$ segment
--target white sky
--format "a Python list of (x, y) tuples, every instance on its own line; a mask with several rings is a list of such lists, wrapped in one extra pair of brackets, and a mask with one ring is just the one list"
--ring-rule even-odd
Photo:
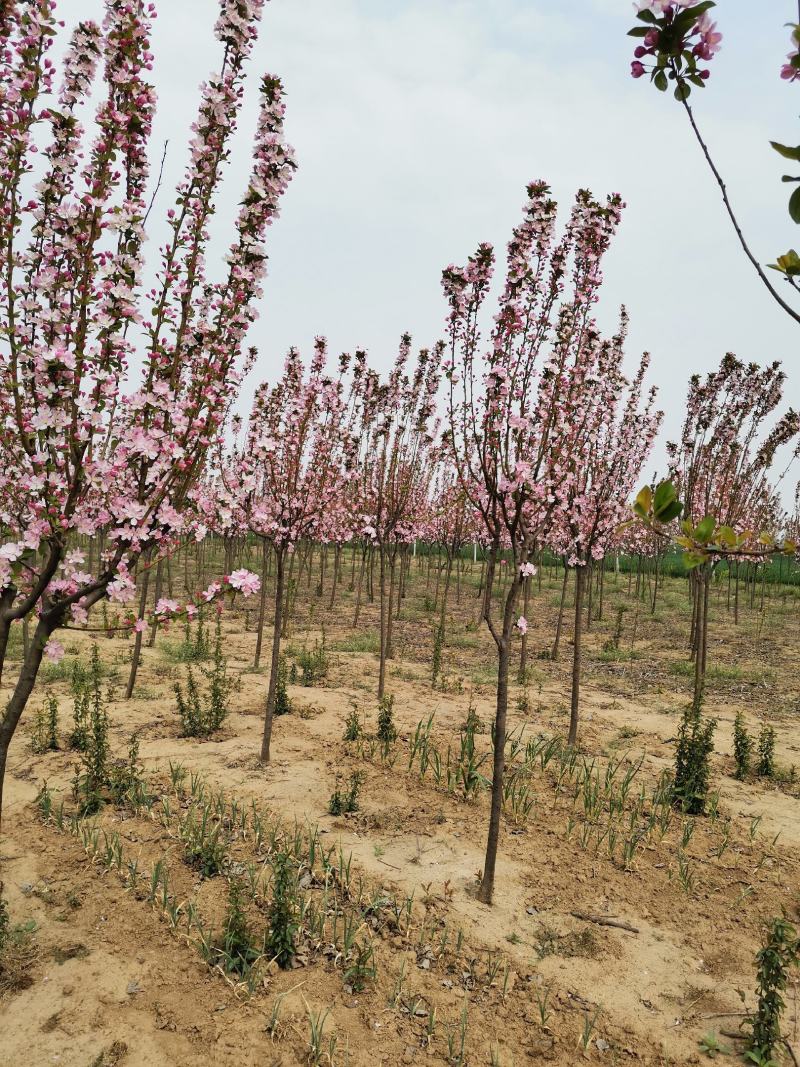
[[(482, 239), (494, 243), (501, 261), (531, 178), (548, 179), (566, 215), (574, 190), (586, 185), (598, 196), (618, 190), (629, 205), (607, 261), (600, 320), (611, 329), (623, 301), (632, 319), (627, 351), (632, 362), (646, 348), (666, 416), (662, 442), (680, 427), (688, 376), (714, 367), (726, 351), (760, 363), (782, 358), (788, 375), (784, 402), (800, 406), (800, 337), (797, 326), (774, 304), (742, 255), (678, 102), (630, 76), (632, 3), (622, 0), (274, 0), (267, 5), (250, 72), (248, 101), (214, 228), (215, 248), (222, 255), (248, 171), (248, 141), (254, 126), (258, 75), (267, 71), (281, 75), (287, 91), (287, 131), (300, 165), (269, 239), (270, 267), (260, 319), (251, 336), (261, 355), (244, 395), (260, 380), (274, 378), (291, 343), (308, 353), (315, 334), (327, 335), (333, 353), (365, 346), (375, 367), (387, 367), (406, 328), (420, 347), (441, 336), (445, 311), (438, 278), (448, 262), (462, 262)], [(791, 187), (779, 183), (785, 164), (768, 146), (768, 138), (797, 143), (798, 86), (780, 82), (778, 71), (789, 44), (785, 23), (797, 17), (797, 0), (720, 0), (715, 13), (725, 37), (707, 88), (693, 95), (697, 118), (728, 182), (729, 192), (757, 256), (766, 263), (799, 241), (785, 207)], [(218, 65), (219, 47), (213, 36), (216, 0), (160, 0), (153, 41), (159, 106), (153, 141), (155, 171), (164, 141), (169, 140), (164, 180), (151, 220), (162, 217), (185, 164), (187, 132), (196, 110), (198, 83)], [(79, 18), (102, 18), (101, 0), (61, 0), (59, 12), (69, 25)], [(154, 227), (151, 251), (163, 232)], [(663, 461), (660, 445), (650, 467)]]

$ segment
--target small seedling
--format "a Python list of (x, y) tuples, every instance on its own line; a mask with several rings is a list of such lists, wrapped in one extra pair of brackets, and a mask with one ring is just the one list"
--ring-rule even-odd
[(357, 705), (353, 702), (345, 724), (344, 741), (357, 741), (363, 736), (363, 731)]
[(741, 710), (739, 710), (734, 721), (733, 741), (735, 762), (736, 766), (735, 777), (740, 780), (744, 780), (750, 772), (754, 743), (746, 728)]
[(268, 956), (276, 961), (279, 967), (285, 969), (291, 966), (296, 954), (296, 938), (298, 930), (297, 916), (298, 910), (298, 892), (296, 872), (290, 854), (285, 851), (279, 853), (273, 860), (272, 896), (269, 915), (269, 928), (265, 945)]
[(394, 699), (394, 695), (384, 695), (379, 701), (377, 736), (379, 740), (385, 743), (393, 743), (397, 737), (397, 731), (395, 726), (393, 717)]
[(774, 759), (775, 741), (775, 732), (773, 726), (763, 725), (759, 736), (758, 747), (758, 761), (756, 772), (759, 777), (771, 779), (775, 778), (775, 763)]
[(699, 1042), (699, 1047), (709, 1058), (713, 1059), (720, 1055), (726, 1055), (731, 1051), (728, 1047), (719, 1042), (718, 1038), (713, 1034), (705, 1034)]
[(34, 753), (38, 754), (58, 750), (58, 702), (53, 694), (48, 694), (45, 698), (44, 704), (36, 711), (31, 731), (31, 748)]
[(337, 776), (335, 789), (330, 799), (328, 809), (330, 814), (335, 816), (354, 812), (358, 810), (358, 795), (363, 779), (362, 775), (357, 771), (351, 775), (349, 787), (346, 791), (340, 788), (341, 779)]

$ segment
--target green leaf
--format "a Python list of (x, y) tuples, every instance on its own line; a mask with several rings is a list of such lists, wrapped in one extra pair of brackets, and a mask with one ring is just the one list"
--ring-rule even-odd
[(721, 526), (716, 533), (716, 538), (719, 543), (726, 547), (734, 547), (737, 542), (737, 536), (733, 528), (729, 526)]
[(656, 519), (662, 523), (667, 523), (673, 520), (679, 516), (683, 509), (683, 505), (679, 500), (675, 500), (665, 505), (662, 509), (655, 510), (654, 514)]
[(637, 18), (642, 21), (650, 24), (654, 24), (658, 21), (655, 15), (652, 11), (645, 9), (637, 14)]
[(713, 515), (707, 514), (697, 525), (694, 531), (694, 535), (697, 540), (703, 543), (707, 543), (713, 535), (716, 523)]
[(649, 486), (644, 486), (639, 492), (635, 500), (634, 508), (637, 509), (637, 513), (649, 514), (651, 510), (653, 502), (653, 495)]
[(654, 510), (658, 511), (666, 504), (676, 499), (677, 495), (674, 485), (668, 480), (664, 480), (657, 485), (652, 502)]
[(693, 551), (688, 551), (683, 554), (683, 561), (686, 568), (690, 570), (706, 562), (708, 557), (705, 552)]
[(646, 36), (650, 31), (647, 27), (635, 27), (629, 31), (626, 35), (637, 38)]
[(674, 91), (674, 96), (676, 100), (683, 101), (687, 99), (691, 92), (691, 87), (686, 81), (681, 81), (676, 87)]
[(793, 276), (800, 275), (800, 258), (794, 249), (790, 249), (786, 254), (777, 258), (776, 264), (768, 264), (769, 267), (789, 276)]
[(791, 195), (788, 206), (790, 216), (796, 224), (800, 224), (800, 185)]
[(800, 182), (800, 176), (783, 175), (781, 180), (785, 183), (792, 182)]
[(794, 147), (787, 146), (775, 141), (770, 141), (770, 145), (784, 158), (800, 161), (800, 146)]
[(655, 74), (654, 83), (656, 87), (659, 91), (666, 91), (668, 84), (666, 75), (663, 70), (659, 69)]

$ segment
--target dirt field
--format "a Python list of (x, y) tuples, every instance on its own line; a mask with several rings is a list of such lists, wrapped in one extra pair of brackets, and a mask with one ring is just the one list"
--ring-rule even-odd
[[(343, 741), (345, 720), (355, 705), (370, 736), (376, 728), (377, 604), (365, 604), (357, 630), (352, 629), (353, 597), (344, 581), (332, 611), (312, 586), (301, 589), (285, 650), (290, 664), (324, 634), (330, 669), (321, 686), (289, 685), (292, 713), (276, 718), (271, 765), (257, 762), (268, 669), (253, 670), (253, 614), (239, 604), (224, 613), (225, 654), (240, 683), (223, 729), (209, 741), (180, 738), (173, 683), (185, 677), (179, 625), (145, 649), (133, 700), (122, 700), (132, 644), (124, 637), (98, 638), (110, 693), (111, 752), (122, 760), (135, 730), (151, 806), (107, 806), (81, 826), (68, 820), (76, 755), (65, 746), (73, 711), (67, 665), (78, 655), (87, 660), (91, 636), (68, 631), (63, 665), (44, 667), (26, 720), (50, 691), (59, 698), (61, 750), (35, 755), (23, 729), (13, 744), (0, 853), (12, 921), (32, 928), (15, 934), (16, 964), (0, 990), (0, 1063), (156, 1067), (163, 1065), (429, 1064), (685, 1064), (706, 1062), (699, 1041), (709, 1033), (735, 1051), (739, 1026), (754, 1005), (754, 962), (763, 919), (781, 913), (798, 918), (800, 858), (799, 786), (790, 770), (800, 759), (800, 596), (771, 587), (733, 622), (723, 586), (713, 594), (706, 712), (718, 720), (713, 785), (720, 796), (709, 817), (690, 819), (660, 803), (658, 777), (672, 766), (677, 725), (692, 685), (686, 652), (690, 606), (684, 582), (667, 580), (654, 609), (629, 594), (627, 576), (606, 575), (604, 617), (586, 633), (580, 759), (571, 763), (548, 739), (567, 732), (572, 626), (567, 616), (559, 661), (545, 659), (555, 630), (561, 579), (548, 573), (532, 597), (528, 684), (514, 686), (507, 761), (520, 788), (507, 798), (494, 905), (489, 909), (474, 898), (485, 845), (488, 791), (465, 800), (460, 784), (447, 789), (447, 749), (454, 766), (471, 700), (484, 728), (477, 733), (478, 754), (489, 752), (495, 654), (488, 632), (476, 626), (478, 569), (463, 574), (448, 615), (443, 687), (431, 687), (432, 587), (423, 563), (413, 562), (387, 682), (399, 736), (394, 745)], [(267, 870), (281, 832), (291, 839), (305, 901), (294, 968), (259, 963), (249, 991), (203, 961), (192, 916), (216, 938), (224, 920), (228, 880)], [(738, 782), (732, 775), (732, 722), (740, 708), (755, 731), (763, 721), (776, 727), (779, 780)], [(227, 841), (222, 873), (206, 877), (185, 860), (185, 819), (205, 796)], [(332, 792), (362, 773), (358, 810), (346, 817), (327, 814)], [(251, 928), (263, 931), (269, 904), (265, 880), (246, 905)], [(784, 1030), (800, 1056), (796, 990), (788, 990)], [(371, 950), (376, 974), (353, 978), (354, 945)], [(52, 806), (45, 820), (35, 799), (46, 779)], [(312, 1026), (328, 1012), (317, 1049), (312, 1049)], [(151, 875), (160, 861), (166, 888), (151, 889)], [(434, 714), (424, 745), (416, 730)]]

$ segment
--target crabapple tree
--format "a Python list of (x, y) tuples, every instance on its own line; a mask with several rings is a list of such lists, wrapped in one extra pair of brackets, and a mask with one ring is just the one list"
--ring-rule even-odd
[[(243, 80), (264, 0), (222, 0), (214, 31), (223, 52), (219, 68), (202, 87), (186, 170), (168, 219), (168, 238), (159, 251), (155, 285), (143, 293), (141, 280), (148, 202), (148, 151), (156, 94), (146, 78), (152, 62), (148, 39), (155, 8), (142, 0), (106, 0), (103, 25), (79, 23), (67, 47), (59, 86), (50, 53), (59, 28), (52, 0), (25, 0), (4, 5), (0, 29), (0, 201), (0, 265), (3, 279), (0, 308), (0, 669), (13, 623), (35, 615), (36, 627), (0, 721), (0, 790), (9, 745), (31, 692), (49, 639), (60, 626), (84, 624), (92, 606), (105, 597), (128, 603), (133, 598), (135, 565), (183, 536), (194, 520), (193, 489), (216, 442), (243, 369), (242, 348), (267, 266), (264, 238), (296, 164), (283, 138), (284, 103), (280, 80), (269, 75), (262, 80), (251, 176), (242, 199), (225, 268), (216, 282), (206, 275), (208, 228), (243, 97)], [(104, 83), (91, 130), (84, 130), (80, 116), (100, 64)], [(79, 536), (102, 540), (103, 550), (88, 560), (78, 546)]]

